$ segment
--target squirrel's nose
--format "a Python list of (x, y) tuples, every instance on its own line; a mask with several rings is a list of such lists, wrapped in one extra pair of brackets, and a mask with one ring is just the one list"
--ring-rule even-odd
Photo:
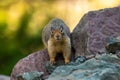
[(60, 38), (60, 36), (58, 35), (56, 37), (58, 41)]
[(55, 37), (59, 38), (61, 36), (58, 35)]

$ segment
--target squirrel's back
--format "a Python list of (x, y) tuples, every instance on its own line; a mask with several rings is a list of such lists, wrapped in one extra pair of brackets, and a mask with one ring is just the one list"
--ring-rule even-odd
[(48, 40), (53, 37), (51, 36), (56, 34), (56, 38), (58, 34), (58, 38), (60, 33), (62, 38), (63, 36), (66, 37), (70, 37), (70, 31), (66, 24), (60, 19), (56, 18), (52, 20), (44, 27), (44, 28), (42, 32), (42, 38), (43, 42), (46, 47), (48, 46)]

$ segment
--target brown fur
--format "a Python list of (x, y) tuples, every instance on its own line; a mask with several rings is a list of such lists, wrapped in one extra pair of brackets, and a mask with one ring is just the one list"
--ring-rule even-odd
[(50, 63), (53, 64), (55, 63), (55, 59), (57, 54), (60, 53), (62, 53), (64, 58), (65, 63), (69, 63), (70, 62), (71, 52), (71, 48), (70, 35), (70, 31), (69, 29), (62, 20), (58, 19), (55, 19), (51, 21), (43, 30), (42, 36), (43, 42), (47, 48), (48, 49), (48, 53), (50, 58)]

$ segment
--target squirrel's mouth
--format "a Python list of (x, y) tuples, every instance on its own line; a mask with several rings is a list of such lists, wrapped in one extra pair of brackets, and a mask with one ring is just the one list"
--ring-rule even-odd
[(56, 40), (59, 41), (62, 39), (58, 37), (57, 36)]
[(61, 39), (61, 37), (55, 37), (56, 42), (57, 41), (60, 41)]

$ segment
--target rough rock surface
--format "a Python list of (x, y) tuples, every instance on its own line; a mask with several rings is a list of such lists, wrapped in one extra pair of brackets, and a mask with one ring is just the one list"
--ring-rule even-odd
[(66, 65), (57, 67), (54, 71), (49, 77), (49, 78), (45, 80), (120, 80), (120, 58), (119, 58), (114, 55), (104, 54), (100, 56), (101, 55), (99, 55), (92, 59), (88, 60), (87, 61), (83, 63), (79, 63), (76, 65)]
[(46, 49), (44, 50), (33, 53), (28, 56), (24, 58), (19, 61), (18, 62), (14, 67), (12, 72), (11, 75), (11, 79), (9, 80), (17, 80), (17, 75), (21, 74), (25, 72), (29, 72), (34, 71), (43, 72), (44, 73), (42, 78), (46, 78), (48, 75), (47, 71), (45, 67), (46, 63), (47, 62), (49, 58), (48, 59), (48, 54), (46, 53), (48, 53)]
[(95, 11), (91, 11), (84, 15), (83, 17), (80, 21), (75, 28), (72, 33), (72, 45), (75, 50), (75, 54), (76, 56), (83, 55), (91, 54), (95, 53), (95, 54), (97, 53), (101, 53), (105, 52), (105, 48), (104, 48), (107, 43), (109, 37), (111, 37), (115, 38), (119, 36), (120, 36), (120, 5), (119, 7), (103, 9), (104, 10)]
[(0, 80), (10, 80), (10, 77), (9, 76), (1, 75), (0, 76)]
[(115, 38), (110, 38), (110, 39), (109, 43), (105, 46), (107, 52), (109, 53), (118, 54), (120, 51), (120, 39), (116, 39), (119, 37)]
[(18, 80), (42, 80), (40, 78), (43, 74), (43, 72), (33, 71), (29, 72), (27, 72), (19, 74), (17, 77)]

